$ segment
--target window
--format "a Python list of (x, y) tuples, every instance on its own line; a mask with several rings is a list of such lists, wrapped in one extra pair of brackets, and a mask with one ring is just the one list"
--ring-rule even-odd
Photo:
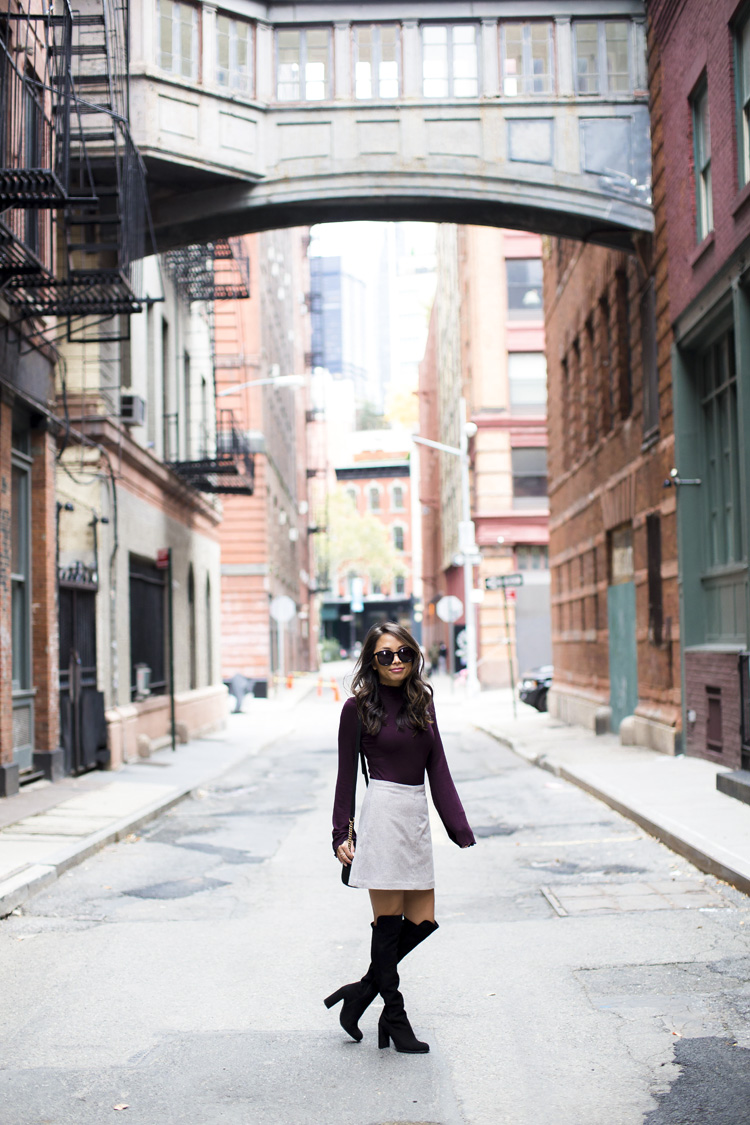
[(31, 689), (31, 464), (28, 454), (28, 429), (13, 432), (11, 487), (11, 580), (12, 688), (14, 692)]
[(663, 597), (661, 573), (661, 521), (659, 513), (651, 513), (646, 518), (648, 603), (649, 611), (649, 638), (654, 645), (661, 645), (662, 641), (663, 621)]
[(131, 555), (129, 564), (130, 626), (131, 697), (136, 698), (136, 666), (144, 663), (151, 669), (150, 692), (156, 694), (164, 693), (167, 688), (165, 670), (165, 570), (159, 570), (151, 561), (139, 559)]
[(472, 25), (426, 25), (422, 27), (423, 47), (423, 92), (425, 97), (476, 97), (478, 93), (478, 62), (476, 28)]
[(740, 459), (734, 330), (729, 329), (699, 358), (699, 368), (705, 472), (705, 493), (708, 511), (708, 563), (712, 568), (742, 561), (743, 555), (743, 512), (740, 487)]
[(549, 565), (548, 558), (548, 547), (545, 545), (518, 545), (516, 548), (516, 566), (517, 570), (547, 570)]
[(382, 594), (382, 585), (380, 581), (373, 578), (372, 577), (370, 582), (371, 590), (371, 595), (378, 595)]
[(379, 511), (381, 506), (380, 489), (376, 487), (372, 487), (368, 489), (368, 504), (371, 511)]
[(355, 96), (361, 99), (384, 98), (395, 98), (399, 97), (398, 32), (397, 24), (361, 26), (355, 28)]
[(325, 28), (296, 30), (277, 30), (277, 96), (279, 101), (312, 101), (325, 99), (329, 93), (330, 53), (329, 30)]
[(576, 80), (576, 91), (580, 94), (613, 94), (630, 92), (632, 85), (630, 70), (630, 24), (626, 21), (575, 22)]
[(552, 89), (552, 25), (548, 23), (509, 23), (502, 26), (502, 48), (503, 92), (508, 98), (520, 95), (549, 93)]
[(506, 259), (508, 306), (509, 319), (539, 319), (543, 318), (542, 293), (542, 262), (540, 258), (531, 259)]
[(402, 575), (396, 575), (394, 583), (394, 593), (397, 595), (405, 595), (405, 577)]
[(609, 533), (609, 584), (614, 585), (631, 582), (634, 578), (633, 533), (631, 524), (625, 524), (613, 529)]
[(691, 97), (693, 132), (695, 188), (696, 192), (696, 232), (698, 244), (704, 239), (713, 228), (712, 184), (711, 179), (711, 152), (708, 89), (704, 79)]
[(193, 568), (190, 564), (188, 571), (187, 595), (188, 605), (188, 639), (189, 685), (191, 691), (197, 687), (197, 659), (196, 624), (195, 584)]
[(197, 79), (198, 75), (199, 41), (198, 30), (198, 10), (191, 5), (175, 0), (159, 0), (158, 65), (167, 72), (187, 78)]
[(392, 506), (393, 510), (403, 510), (404, 504), (404, 495), (402, 485), (394, 485), (392, 492)]
[(738, 29), (735, 39), (735, 80), (736, 86), (739, 170), (739, 186), (743, 187), (750, 182), (750, 17), (747, 17)]
[(722, 703), (720, 687), (706, 685), (707, 716), (706, 733), (706, 749), (715, 753), (721, 753), (723, 749), (722, 724)]
[(404, 551), (404, 528), (399, 525), (393, 526), (393, 542), (395, 550), (400, 551)]
[(547, 450), (543, 447), (521, 447), (511, 449), (513, 492), (512, 508), (517, 509), (542, 509), (547, 507)]
[(509, 397), (511, 414), (542, 415), (546, 414), (546, 378), (547, 374), (546, 357), (543, 352), (514, 352), (508, 354)]
[(219, 85), (248, 94), (252, 92), (252, 30), (250, 24), (219, 14), (216, 20), (216, 80)]
[(356, 489), (352, 487), (346, 489), (346, 495), (351, 502), (354, 507), (357, 508), (357, 502), (358, 498)]
[(640, 309), (642, 354), (643, 392), (643, 437), (645, 441), (659, 432), (659, 399), (657, 345), (657, 331), (655, 305), (655, 283), (651, 277), (641, 298)]

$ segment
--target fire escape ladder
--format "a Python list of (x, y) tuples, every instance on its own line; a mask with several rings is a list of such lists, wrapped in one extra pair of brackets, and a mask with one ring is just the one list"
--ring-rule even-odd
[(6, 283), (5, 297), (24, 316), (55, 315), (66, 318), (68, 338), (79, 342), (122, 339), (129, 335), (129, 315), (142, 309), (140, 263), (145, 253), (148, 212), (144, 166), (128, 127), (128, 17), (126, 0), (81, 0), (71, 18), (69, 42), (55, 51), (69, 63), (55, 78), (56, 110), (66, 129), (67, 189), (61, 227), (63, 236), (56, 276), (29, 278), (17, 274)]
[[(254, 453), (250, 437), (238, 427), (232, 410), (220, 410), (217, 415), (213, 434), (205, 426), (197, 443), (188, 434), (180, 457), (179, 419), (175, 414), (166, 420), (167, 460), (173, 471), (199, 491), (229, 495), (252, 495), (254, 490)], [(217, 301), (240, 300), (250, 296), (250, 268), (244, 241), (237, 237), (171, 251), (164, 255), (164, 265), (179, 294), (189, 302), (198, 301), (205, 303), (212, 334), (215, 330), (214, 306)], [(212, 340), (212, 352), (215, 357), (215, 347)]]

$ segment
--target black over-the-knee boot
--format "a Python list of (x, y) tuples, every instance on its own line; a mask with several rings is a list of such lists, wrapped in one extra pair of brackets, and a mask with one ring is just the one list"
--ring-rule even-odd
[(397, 971), (399, 938), (402, 928), (402, 916), (381, 915), (372, 927), (372, 961), (377, 987), (385, 1005), (378, 1024), (378, 1048), (388, 1047), (391, 1038), (397, 1051), (405, 1053), (425, 1053), (429, 1051), (429, 1045), (416, 1039), (405, 1010), (402, 996), (399, 990), (399, 976)]
[[(360, 981), (343, 986), (324, 1000), (327, 1009), (343, 999), (340, 1017), (340, 1025), (356, 1041), (362, 1040), (362, 1033), (358, 1026), (359, 1020), (379, 993), (372, 961), (367, 972)], [(398, 958), (399, 962), (440, 927), (436, 922), (426, 921), (416, 924), (404, 917), (398, 943)]]

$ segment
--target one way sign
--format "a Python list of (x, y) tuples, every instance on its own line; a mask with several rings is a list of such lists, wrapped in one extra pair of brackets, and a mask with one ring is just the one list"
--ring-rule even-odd
[(496, 575), (485, 578), (485, 589), (490, 590), (509, 589), (507, 588), (519, 587), (523, 585), (523, 574), (518, 573), (503, 575)]

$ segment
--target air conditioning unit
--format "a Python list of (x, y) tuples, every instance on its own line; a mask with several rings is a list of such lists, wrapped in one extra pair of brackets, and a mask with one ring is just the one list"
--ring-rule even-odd
[(142, 699), (150, 695), (151, 667), (143, 663), (135, 665), (136, 679), (136, 699)]
[(126, 394), (121, 394), (121, 410), (120, 415), (123, 423), (130, 426), (144, 426), (146, 417), (146, 403), (144, 399), (138, 395)]

